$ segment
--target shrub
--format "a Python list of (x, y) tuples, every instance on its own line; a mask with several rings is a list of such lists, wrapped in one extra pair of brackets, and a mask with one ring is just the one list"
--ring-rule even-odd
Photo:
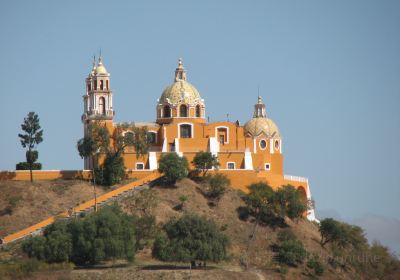
[(186, 158), (185, 157), (181, 157), (175, 153), (170, 153), (162, 155), (159, 161), (159, 171), (165, 175), (164, 178), (166, 182), (167, 183), (171, 184), (175, 184), (177, 180), (179, 180), (187, 176), (188, 174), (188, 163)]
[(104, 162), (103, 171), (103, 181), (105, 185), (110, 186), (120, 183), (124, 178), (125, 176), (125, 169), (124, 162), (122, 156), (118, 153), (112, 154), (114, 153), (108, 153), (106, 158)]
[(193, 163), (198, 173), (199, 172), (203, 172), (203, 176), (206, 174), (207, 170), (214, 168), (218, 168), (219, 164), (218, 160), (216, 156), (211, 154), (211, 152), (205, 152), (201, 151), (197, 153), (196, 154), (193, 160)]
[(94, 264), (106, 260), (118, 258), (125, 258), (129, 260), (133, 260), (135, 249), (135, 229), (136, 221), (134, 217), (123, 214), (117, 206), (108, 206), (97, 212), (90, 215), (83, 219), (76, 219), (68, 223), (65, 221), (58, 221), (45, 229), (43, 236), (38, 237), (34, 237), (25, 241), (22, 246), (23, 251), (30, 257), (46, 260), (48, 262), (65, 262), (72, 261), (76, 264)]
[(319, 230), (321, 234), (321, 239), (320, 243), (323, 246), (329, 242), (333, 243), (338, 246), (343, 248), (351, 246), (355, 249), (363, 249), (368, 248), (368, 244), (367, 240), (364, 235), (362, 228), (345, 223), (337, 221), (331, 218), (327, 218), (321, 221)]
[(280, 242), (292, 240), (296, 240), (296, 238), (292, 230), (288, 228), (284, 229), (282, 229), (278, 234), (278, 239)]
[(173, 219), (163, 226), (163, 231), (156, 239), (153, 249), (153, 255), (154, 257), (163, 261), (178, 261), (183, 262), (206, 261), (220, 261), (226, 258), (226, 247), (228, 243), (228, 238), (221, 232), (213, 221), (202, 218), (195, 215), (188, 214), (183, 216), (178, 220)]
[(225, 175), (221, 174), (216, 174), (214, 175), (209, 177), (207, 181), (208, 181), (209, 187), (207, 192), (207, 196), (210, 198), (215, 199), (217, 202), (222, 197), (225, 192), (227, 187), (230, 185), (230, 181)]
[[(30, 164), (27, 162), (20, 162), (16, 164), (16, 170), (30, 170)], [(42, 168), (42, 164), (40, 163), (35, 163), (37, 162), (33, 163), (32, 164), (32, 170), (41, 170)]]
[(324, 273), (324, 269), (323, 265), (320, 260), (318, 256), (319, 255), (314, 255), (308, 260), (307, 265), (307, 267), (314, 270), (314, 273), (319, 276), (320, 276)]
[(297, 240), (287, 240), (280, 243), (278, 249), (278, 258), (279, 262), (292, 266), (296, 266), (304, 262), (302, 261), (306, 258), (307, 254), (307, 253), (301, 241)]

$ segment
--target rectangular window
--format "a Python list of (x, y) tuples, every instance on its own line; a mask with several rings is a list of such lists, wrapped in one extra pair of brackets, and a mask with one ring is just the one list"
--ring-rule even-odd
[(265, 170), (270, 170), (270, 165), (271, 164), (267, 163), (265, 165)]
[(143, 170), (144, 168), (144, 164), (142, 163), (136, 163), (136, 169), (139, 170)]
[(228, 162), (227, 165), (227, 169), (235, 169), (235, 163), (233, 162)]

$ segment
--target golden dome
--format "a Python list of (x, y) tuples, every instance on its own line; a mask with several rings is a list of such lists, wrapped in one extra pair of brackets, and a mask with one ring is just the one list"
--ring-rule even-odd
[(100, 57), (99, 60), (98, 64), (95, 70), (95, 73), (98, 74), (108, 74), (108, 73), (105, 67), (102, 62), (102, 57)]
[(178, 80), (166, 88), (163, 92), (159, 101), (159, 103), (164, 103), (175, 104), (182, 103), (192, 105), (198, 104), (202, 102), (201, 97), (197, 89), (193, 85), (188, 82), (184, 80)]
[(256, 137), (260, 135), (260, 134), (264, 134), (266, 137), (271, 138), (280, 137), (280, 135), (279, 130), (277, 126), (271, 119), (263, 117), (254, 117), (244, 125), (245, 134), (246, 133), (247, 133), (254, 137)]

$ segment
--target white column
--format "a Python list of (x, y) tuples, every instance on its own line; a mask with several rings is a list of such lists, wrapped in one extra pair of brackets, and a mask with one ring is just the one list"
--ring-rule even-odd
[(216, 137), (209, 137), (209, 145), (211, 154), (215, 156), (218, 156), (218, 154), (220, 150), (219, 142), (218, 142)]
[(244, 152), (245, 168), (247, 170), (253, 170), (252, 155), (250, 151), (246, 151)]
[[(315, 216), (315, 211), (314, 207), (308, 210), (307, 211), (307, 219), (311, 221), (314, 221), (318, 223), (320, 222)], [(306, 194), (307, 196), (307, 200), (311, 200), (312, 198), (310, 189), (309, 184), (307, 179), (307, 190)]]
[(149, 152), (149, 169), (151, 170), (155, 170), (159, 167), (157, 167), (157, 163), (156, 152)]

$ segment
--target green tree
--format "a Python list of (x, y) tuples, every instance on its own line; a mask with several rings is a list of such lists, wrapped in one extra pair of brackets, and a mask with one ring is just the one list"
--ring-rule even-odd
[(154, 210), (157, 206), (159, 202), (159, 199), (154, 190), (150, 189), (145, 189), (140, 191), (136, 193), (131, 197), (127, 200), (127, 206), (130, 210), (132, 213), (136, 212), (140, 212), (140, 216), (150, 216), (152, 215)]
[(341, 225), (341, 223), (331, 218), (326, 218), (320, 222), (320, 225), (319, 230), (321, 235), (321, 239), (320, 244), (323, 246), (327, 244), (329, 242), (334, 242), (340, 240), (343, 233)]
[[(95, 169), (97, 157), (100, 152), (105, 152), (109, 144), (110, 140), (108, 131), (106, 127), (102, 126), (97, 122), (92, 122), (88, 127), (88, 134), (77, 142), (77, 147), (79, 154), (82, 158), (87, 158), (91, 160), (92, 172), (93, 184), (93, 188), (95, 203), (95, 211), (97, 211), (97, 203), (96, 180), (96, 174)], [(103, 175), (100, 181), (101, 183), (103, 180)]]
[(297, 240), (288, 240), (281, 242), (279, 246), (278, 247), (278, 258), (279, 262), (289, 265), (293, 266), (297, 266), (297, 265), (302, 263), (303, 262), (307, 255), (307, 251), (305, 250), (304, 246), (301, 241)]
[(192, 162), (195, 166), (196, 170), (203, 173), (203, 176), (205, 176), (208, 170), (214, 168), (218, 169), (219, 165), (220, 165), (218, 160), (216, 156), (211, 154), (211, 152), (207, 152), (199, 151), (201, 152), (197, 152)]
[(226, 189), (230, 184), (230, 180), (223, 174), (216, 174), (212, 176), (207, 177), (208, 187), (206, 195), (213, 200), (216, 205), (226, 191)]
[(177, 220), (173, 219), (166, 223), (163, 228), (164, 232), (156, 238), (153, 248), (153, 255), (154, 257), (163, 261), (167, 261), (188, 262), (192, 263), (196, 261), (210, 261), (217, 262), (226, 258), (226, 247), (228, 244), (228, 239), (219, 229), (213, 221), (190, 214), (186, 214)]
[(188, 174), (188, 163), (186, 158), (178, 156), (176, 153), (168, 153), (162, 155), (159, 161), (159, 166), (158, 170), (162, 173), (164, 173), (164, 178), (166, 182), (167, 183), (171, 184), (175, 184), (177, 180), (179, 180), (187, 176)]
[(308, 207), (307, 206), (307, 200), (302, 195), (301, 191), (290, 185), (288, 185), (280, 188), (275, 192), (274, 197), (274, 205), (276, 213), (282, 218), (286, 216), (292, 219), (297, 219), (303, 216)]
[[(34, 164), (38, 158), (38, 151), (34, 150), (37, 145), (43, 141), (43, 131), (39, 123), (39, 119), (38, 115), (34, 112), (29, 112), (26, 118), (24, 118), (24, 122), (20, 125), (24, 133), (18, 135), (20, 139), (22, 147), (27, 149), (26, 154), (26, 161), (29, 167), (30, 173), (30, 179), (33, 183), (33, 174), (32, 172)], [(18, 164), (17, 167), (18, 170)]]
[[(98, 121), (95, 121), (89, 125), (87, 135), (78, 141), (77, 147), (81, 157), (87, 157), (92, 158), (92, 166), (93, 178), (97, 178), (97, 181), (101, 184), (110, 186), (120, 182), (124, 178), (125, 172), (125, 168), (122, 155), (126, 147), (131, 146), (135, 148), (136, 156), (139, 157), (142, 155), (147, 154), (149, 147), (149, 143), (147, 139), (147, 127), (136, 127), (132, 124), (125, 123), (116, 126), (112, 135), (111, 136), (107, 128)], [(95, 165), (101, 154), (106, 156), (103, 165), (99, 167)]]
[(275, 194), (273, 190), (270, 186), (262, 182), (258, 183), (254, 183), (249, 186), (248, 185), (249, 193), (245, 195), (244, 200), (246, 204), (247, 208), (249, 214), (255, 218), (255, 225), (261, 222), (264, 223), (270, 223), (272, 218), (275, 216), (274, 211), (274, 206), (275, 200), (274, 194)]
[(107, 206), (96, 212), (82, 219), (75, 219), (70, 222), (62, 221), (58, 221), (45, 229), (43, 236), (29, 239), (24, 242), (22, 247), (24, 252), (28, 254), (28, 256), (46, 260), (48, 262), (66, 262), (70, 261), (80, 265), (95, 264), (107, 260), (113, 260), (117, 258), (125, 258), (129, 260), (133, 260), (135, 252), (136, 240), (135, 233), (135, 229), (138, 224), (138, 218), (125, 214), (115, 205), (112, 206)]

